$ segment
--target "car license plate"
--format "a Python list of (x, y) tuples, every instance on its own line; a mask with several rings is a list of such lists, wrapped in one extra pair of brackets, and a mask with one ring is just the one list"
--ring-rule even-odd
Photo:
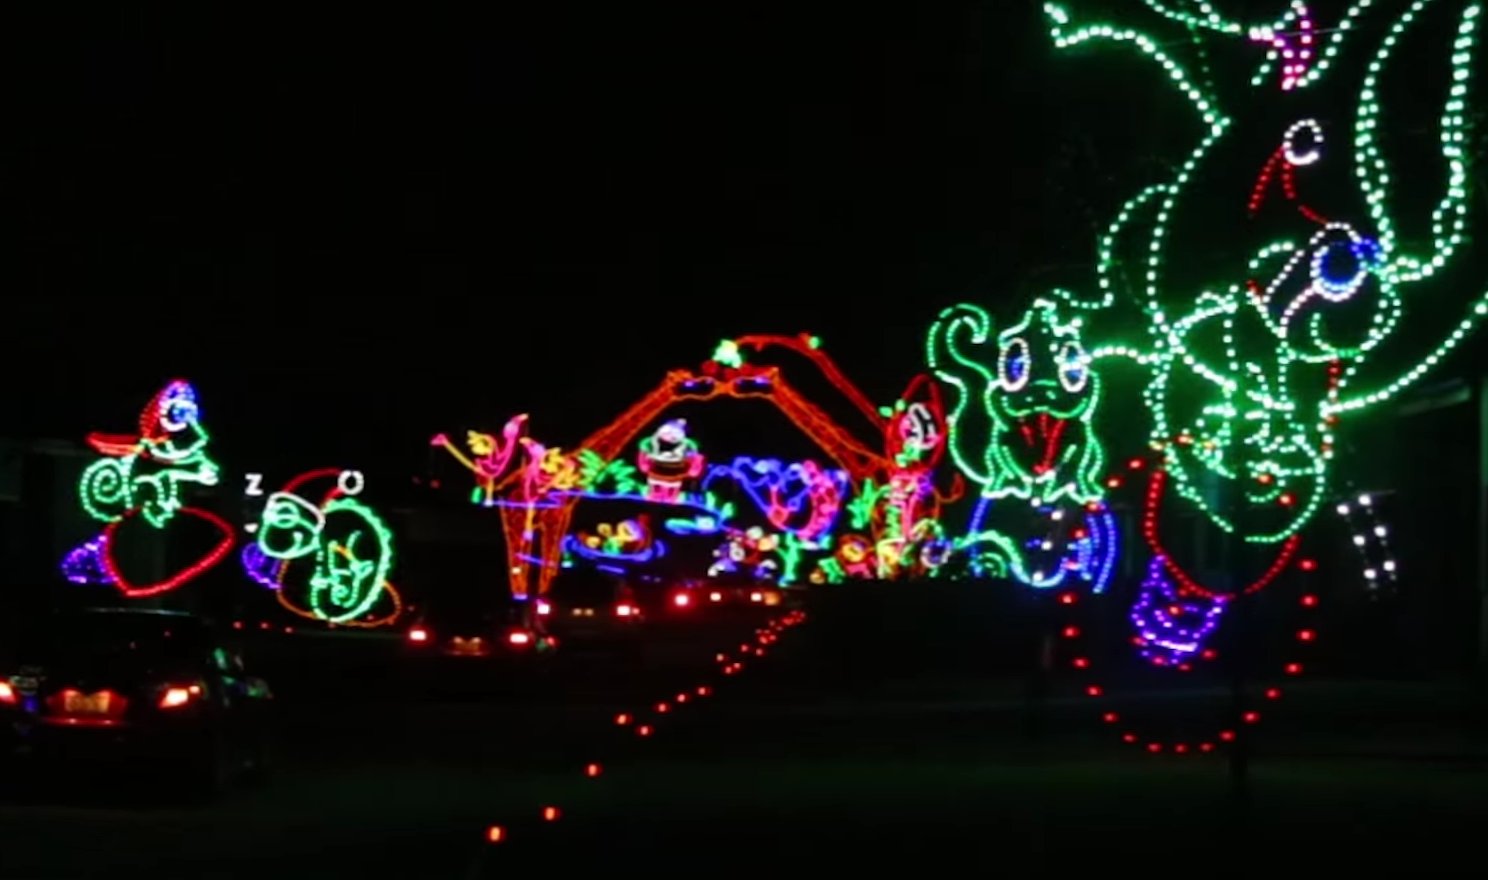
[(573, 616), (578, 617), (594, 617), (594, 609), (590, 608), (573, 608)]
[(65, 696), (63, 703), (64, 712), (73, 715), (101, 715), (108, 714), (110, 706), (110, 694), (103, 692), (87, 695), (69, 691)]

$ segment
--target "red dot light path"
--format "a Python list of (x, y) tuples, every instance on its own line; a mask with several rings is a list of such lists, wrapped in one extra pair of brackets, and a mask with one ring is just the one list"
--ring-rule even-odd
[[(1233, 727), (1223, 726), (1212, 735), (1194, 740), (1171, 741), (1142, 735), (1116, 711), (1104, 711), (1101, 716), (1102, 722), (1118, 730), (1122, 741), (1153, 754), (1202, 754), (1214, 752), (1219, 745), (1232, 743), (1237, 736)], [(1081, 648), (1085, 643), (1085, 631), (1072, 619), (1059, 628), (1059, 636), (1070, 653), (1069, 666), (1083, 676), (1081, 691), (1088, 697), (1098, 699), (1107, 695), (1106, 689), (1095, 677), (1095, 669), (1088, 653)], [(1293, 635), (1298, 648), (1315, 645), (1317, 638), (1316, 628), (1305, 623)], [(1319, 606), (1319, 598), (1314, 592), (1304, 591), (1296, 603), (1308, 618)], [(1295, 657), (1283, 663), (1280, 671), (1285, 677), (1294, 678), (1304, 673), (1307, 665), (1299, 658)], [(1060, 607), (1072, 610), (1080, 603), (1081, 596), (1074, 592), (1064, 592), (1059, 595)], [(1246, 708), (1240, 715), (1240, 723), (1254, 725), (1262, 721), (1263, 713), (1257, 709)], [(1283, 698), (1283, 689), (1273, 684), (1262, 691), (1263, 700), (1273, 702)], [(1310, 573), (1316, 570), (1316, 562), (1304, 558), (1294, 566), (1299, 572)], [(1212, 661), (1218, 657), (1218, 652), (1206, 648), (1198, 657), (1203, 661)], [(1178, 672), (1190, 672), (1195, 667), (1185, 663), (1170, 667)]]
[[(623, 711), (611, 717), (609, 725), (627, 730), (636, 737), (648, 738), (654, 735), (660, 720), (713, 695), (716, 689), (710, 684), (702, 683), (692, 687), (680, 689), (666, 698), (653, 703), (644, 711)], [(757, 629), (753, 640), (740, 643), (734, 652), (721, 651), (715, 654), (714, 661), (719, 674), (728, 677), (736, 676), (746, 668), (746, 657), (751, 661), (768, 655), (770, 646), (775, 644), (783, 633), (808, 620), (805, 611), (793, 610)], [(506, 824), (491, 824), (485, 829), (482, 838), (486, 845), (508, 843), (512, 835), (512, 827)], [(546, 803), (537, 810), (538, 818), (545, 824), (557, 822), (564, 816), (561, 805)], [(605, 768), (598, 761), (583, 764), (582, 771), (585, 778), (596, 779), (602, 776)]]

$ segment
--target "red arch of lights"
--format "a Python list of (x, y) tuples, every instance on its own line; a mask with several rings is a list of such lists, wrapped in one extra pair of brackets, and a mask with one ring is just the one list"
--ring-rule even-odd
[[(726, 398), (767, 400), (849, 475), (856, 487), (871, 478), (879, 478), (895, 469), (892, 451), (874, 450), (786, 381), (779, 366), (744, 363), (736, 367), (709, 360), (697, 370), (681, 369), (670, 371), (660, 384), (606, 425), (582, 441), (568, 457), (587, 450), (605, 461), (616, 459), (656, 416), (678, 403), (714, 401)], [(531, 560), (538, 560), (537, 595), (544, 594), (557, 571), (563, 537), (569, 529), (577, 497), (532, 498), (521, 469), (513, 469), (494, 486), (505, 502), (501, 508), (511, 590), (514, 596), (529, 596), (531, 584)], [(773, 348), (788, 349), (807, 358), (837, 390), (860, 411), (891, 450), (893, 419), (885, 417), (806, 333), (799, 336), (749, 335), (733, 340), (737, 346), (758, 352)], [(918, 393), (928, 386), (932, 404), (939, 404), (934, 385), (925, 376), (916, 376), (905, 395)], [(959, 476), (949, 493), (936, 496), (935, 506), (960, 495)]]

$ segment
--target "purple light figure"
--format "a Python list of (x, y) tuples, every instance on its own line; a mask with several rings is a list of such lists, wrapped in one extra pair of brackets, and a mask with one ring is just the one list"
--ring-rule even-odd
[(115, 581), (108, 571), (102, 558), (107, 546), (107, 533), (100, 534), (71, 550), (64, 558), (61, 567), (64, 577), (70, 582), (76, 584), (93, 584), (112, 585)]
[(1217, 627), (1225, 606), (1225, 600), (1194, 596), (1181, 597), (1166, 575), (1164, 557), (1154, 555), (1129, 616), (1137, 632), (1142, 656), (1159, 666), (1175, 666), (1186, 662), (1201, 650), (1205, 641)]
[(244, 547), (240, 557), (245, 571), (256, 583), (268, 589), (278, 590), (280, 586), (275, 577), (277, 567), (280, 561), (272, 558), (263, 552), (255, 540)]

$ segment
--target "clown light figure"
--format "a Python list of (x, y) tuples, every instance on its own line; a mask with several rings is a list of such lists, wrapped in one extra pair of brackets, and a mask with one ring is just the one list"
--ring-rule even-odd
[(680, 500), (683, 483), (689, 479), (695, 479), (701, 475), (705, 462), (696, 442), (687, 436), (685, 419), (675, 419), (663, 423), (652, 436), (641, 440), (637, 464), (647, 478), (646, 496), (649, 500), (673, 504)]

